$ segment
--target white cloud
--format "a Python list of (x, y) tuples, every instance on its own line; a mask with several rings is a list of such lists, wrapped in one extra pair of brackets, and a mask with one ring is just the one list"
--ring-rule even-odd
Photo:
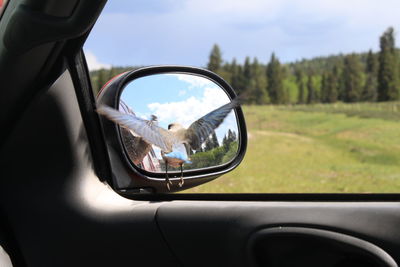
[(152, 103), (148, 105), (148, 107), (154, 115), (158, 117), (160, 123), (168, 124), (172, 122), (177, 122), (181, 124), (185, 127), (188, 127), (191, 123), (200, 118), (209, 112), (229, 102), (229, 99), (225, 93), (221, 89), (213, 87), (213, 88), (207, 87), (209, 88), (205, 88), (203, 96), (199, 98), (192, 96), (183, 101), (172, 102), (166, 103)]
[(178, 79), (178, 80), (183, 81), (189, 84), (190, 85), (189, 88), (192, 89), (197, 87), (202, 88), (206, 87), (207, 86), (215, 86), (215, 83), (210, 80), (209, 79), (204, 77), (191, 74), (187, 74), (181, 73), (183, 74), (166, 74), (172, 76), (179, 78)]
[[(183, 101), (164, 103), (150, 103), (148, 106), (152, 113), (157, 116), (160, 123), (160, 125), (167, 125), (173, 122), (177, 122), (186, 128), (190, 126), (190, 124), (215, 109), (229, 102), (230, 101), (226, 94), (222, 89), (215, 87), (208, 87), (204, 89), (203, 97), (199, 98), (192, 96)], [(237, 125), (234, 112), (231, 112), (224, 121), (218, 128), (216, 132), (219, 142), (222, 142), (222, 139), (229, 129), (233, 130), (237, 132)]]
[[(220, 0), (216, 1), (212, 0), (188, 0), (186, 6), (185, 12), (191, 12), (189, 13), (203, 16), (204, 15), (214, 17), (214, 22), (217, 18), (224, 20), (231, 20), (233, 21), (239, 19), (253, 19), (260, 16), (268, 19), (272, 19), (276, 18), (273, 15), (278, 13), (285, 5), (285, 1), (277, 1), (255, 0)], [(270, 15), (267, 17), (264, 15)]]
[(365, 26), (383, 22), (388, 23), (395, 21), (400, 21), (397, 12), (400, 8), (400, 1), (396, 0), (322, 0), (282, 0), (278, 1), (266, 0), (221, 0), (217, 1), (213, 0), (188, 0), (186, 2), (185, 9), (181, 11), (187, 13), (191, 16), (195, 14), (198, 16), (206, 15), (215, 18), (214, 23), (217, 19), (234, 22), (241, 19), (255, 21), (272, 21), (279, 19), (290, 18), (294, 14), (308, 14), (313, 16), (304, 19), (330, 19), (333, 17), (340, 18), (367, 23)]
[[(107, 7), (91, 33), (98, 38), (89, 38), (86, 46), (94, 51), (103, 51), (101, 57), (116, 65), (180, 64), (202, 66), (206, 64), (212, 45), (217, 42), (221, 47), (224, 59), (229, 61), (234, 57), (242, 63), (246, 56), (257, 56), (260, 61), (267, 62), (273, 50), (283, 62), (338, 53), (361, 52), (370, 49), (379, 50), (379, 37), (387, 27), (393, 26), (399, 30), (400, 18), (397, 13), (400, 8), (400, 0), (245, 0), (183, 0), (170, 8), (153, 13), (133, 12), (128, 8), (108, 11)], [(135, 27), (135, 34), (125, 34)], [(109, 6), (120, 6), (120, 4), (109, 2)], [(136, 5), (134, 1), (126, 5), (131, 6)], [(141, 27), (136, 27), (138, 22), (141, 22)], [(140, 4), (146, 6), (146, 1)]]
[(85, 50), (85, 56), (88, 66), (88, 67), (90, 71), (97, 70), (103, 68), (111, 68), (111, 65), (109, 64), (101, 63), (94, 54), (94, 53), (89, 50)]
[(178, 96), (182, 96), (186, 94), (186, 90), (181, 90), (178, 92)]

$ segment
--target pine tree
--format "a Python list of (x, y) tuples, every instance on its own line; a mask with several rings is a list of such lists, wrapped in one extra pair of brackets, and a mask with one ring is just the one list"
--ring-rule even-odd
[(231, 81), (231, 83), (230, 84), (237, 94), (241, 95), (242, 91), (240, 85), (240, 70), (235, 58), (234, 57), (230, 65)]
[(321, 84), (321, 94), (320, 99), (322, 103), (333, 103), (337, 101), (338, 95), (338, 82), (337, 71), (335, 71), (335, 67), (332, 71), (327, 71), (323, 74)]
[(324, 101), (326, 103), (334, 103), (337, 101), (338, 97), (338, 78), (335, 73), (334, 71), (327, 73), (325, 78)]
[(397, 57), (395, 48), (394, 29), (390, 26), (383, 34), (380, 39), (379, 67), (378, 76), (378, 101), (388, 101), (395, 100), (399, 99), (399, 87), (398, 83), (397, 62)]
[(250, 58), (246, 56), (243, 68), (242, 84), (244, 91), (244, 95), (247, 103), (251, 103), (252, 99), (251, 100), (250, 84), (252, 77), (251, 71), (251, 67)]
[(204, 147), (203, 151), (206, 152), (212, 150), (214, 148), (213, 143), (211, 139), (212, 138), (208, 138), (205, 143), (204, 146)]
[(236, 141), (237, 137), (235, 132), (230, 130), (229, 128), (228, 133), (228, 139), (231, 143), (232, 142)]
[(222, 59), (222, 54), (220, 49), (218, 45), (216, 44), (214, 44), (211, 52), (209, 57), (209, 61), (207, 67), (210, 71), (217, 72), (221, 68), (223, 60)]
[(322, 74), (321, 83), (320, 98), (320, 102), (325, 103), (327, 103), (327, 90), (328, 85), (327, 78), (328, 74), (329, 73), (325, 72)]
[(336, 80), (336, 86), (337, 96), (337, 100), (342, 101), (343, 101), (344, 97), (344, 93), (345, 89), (344, 81), (343, 77), (342, 72), (343, 61), (339, 61), (341, 62), (335, 64), (332, 72), (333, 76)]
[(223, 139), (222, 144), (224, 148), (225, 152), (228, 151), (229, 147), (229, 143), (227, 135), (225, 135)]
[(245, 93), (246, 85), (246, 80), (244, 76), (243, 66), (242, 65), (238, 65), (237, 72), (238, 70), (238, 88), (240, 88), (240, 90), (238, 90), (238, 93), (242, 95)]
[(307, 96), (307, 104), (312, 104), (316, 102), (316, 92), (312, 74), (310, 74), (308, 75), (307, 88), (308, 93)]
[(246, 56), (243, 69), (243, 74), (247, 84), (250, 82), (251, 78), (251, 68), (250, 57)]
[(304, 74), (301, 68), (296, 68), (295, 70), (296, 82), (298, 89), (298, 98), (297, 103), (300, 104), (304, 104), (305, 102), (305, 97), (304, 79)]
[(231, 67), (229, 63), (224, 63), (221, 68), (217, 71), (215, 72), (219, 75), (226, 81), (230, 84), (231, 84), (232, 75), (231, 71)]
[(204, 151), (209, 151), (215, 148), (219, 147), (219, 143), (215, 132), (214, 130), (213, 132), (207, 140), (206, 140), (204, 148)]
[(303, 81), (301, 84), (300, 82), (299, 88), (298, 103), (300, 104), (304, 104), (306, 102), (305, 99), (305, 86)]
[(101, 91), (100, 90), (104, 85), (107, 82), (106, 71), (105, 69), (101, 69), (99, 70), (98, 70), (97, 87), (97, 92)]
[(367, 53), (366, 66), (366, 73), (370, 73), (377, 74), (378, 70), (378, 60), (376, 56), (372, 51), (373, 50), (369, 50), (368, 55)]
[(215, 132), (214, 130), (211, 136), (211, 140), (213, 148), (215, 148), (219, 147), (219, 143)]
[(224, 136), (223, 141), (223, 146), (225, 150), (225, 151), (229, 150), (230, 143), (232, 142), (231, 137), (231, 133), (232, 133), (230, 129), (228, 129), (228, 133)]
[(376, 101), (377, 97), (377, 89), (378, 85), (377, 78), (378, 68), (378, 64), (377, 57), (373, 54), (371, 50), (369, 50), (366, 61), (366, 69), (365, 71), (367, 76), (366, 80), (361, 96), (361, 100), (364, 101)]
[(260, 105), (269, 103), (269, 97), (267, 89), (267, 82), (264, 69), (258, 62), (257, 58), (254, 58), (253, 62), (251, 65), (251, 75), (248, 90), (248, 95), (249, 103), (254, 104)]
[(111, 67), (108, 73), (107, 80), (107, 81), (111, 79), (116, 75), (117, 75), (117, 69), (116, 69), (113, 67)]
[(362, 70), (358, 56), (355, 54), (350, 54), (345, 57), (344, 62), (343, 77), (345, 89), (344, 92), (344, 97), (343, 101), (348, 102), (355, 102), (359, 101), (361, 97), (362, 87), (362, 79), (361, 72)]
[(272, 53), (270, 61), (267, 66), (267, 72), (266, 70), (268, 84), (267, 88), (270, 98), (271, 102), (274, 104), (281, 104), (285, 103), (286, 99), (285, 91), (283, 87), (283, 75), (281, 66), (279, 61), (276, 57), (274, 53)]

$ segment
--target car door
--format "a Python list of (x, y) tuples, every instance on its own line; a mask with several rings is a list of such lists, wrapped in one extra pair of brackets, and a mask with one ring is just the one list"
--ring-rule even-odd
[(396, 266), (400, 259), (400, 235), (398, 229), (400, 221), (400, 207), (397, 194), (228, 194), (155, 194), (126, 197), (116, 193), (103, 179), (112, 172), (99, 119), (94, 110), (95, 102), (84, 57), (81, 48), (105, 1), (34, 1), (10, 0), (0, 23), (0, 82), (0, 122), (2, 126), (0, 146), (0, 237), (1, 245), (11, 258), (13, 266)]

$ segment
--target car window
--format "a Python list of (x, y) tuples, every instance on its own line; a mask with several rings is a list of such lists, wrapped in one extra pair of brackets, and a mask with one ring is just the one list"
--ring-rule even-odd
[(211, 182), (186, 191), (197, 193), (375, 193), (400, 192), (400, 62), (397, 42), (400, 18), (394, 11), (400, 9), (400, 2), (394, 1), (384, 5), (379, 0), (361, 1), (320, 1), (316, 0), (286, 1), (212, 1), (188, 0), (184, 1), (148, 1), (144, 3), (136, 1), (113, 2), (109, 1), (86, 43), (84, 48), (95, 93), (112, 77), (127, 70), (144, 66), (162, 64), (190, 65), (207, 68), (223, 77), (244, 99), (243, 107), (248, 131), (248, 146), (245, 159), (237, 169)]

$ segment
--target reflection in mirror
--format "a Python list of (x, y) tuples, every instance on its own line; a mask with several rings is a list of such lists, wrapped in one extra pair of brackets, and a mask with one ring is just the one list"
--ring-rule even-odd
[[(233, 108), (239, 104), (236, 100), (231, 101), (223, 89), (215, 83), (209, 79), (191, 74), (177, 73), (170, 73), (147, 76), (134, 80), (125, 86), (120, 99), (119, 112), (132, 115), (145, 124), (135, 131), (130, 127), (120, 127), (124, 146), (132, 162), (139, 168), (152, 172), (170, 172), (203, 168), (221, 165), (234, 159), (238, 151), (239, 138), (237, 120)], [(182, 179), (180, 186), (184, 183)]]

